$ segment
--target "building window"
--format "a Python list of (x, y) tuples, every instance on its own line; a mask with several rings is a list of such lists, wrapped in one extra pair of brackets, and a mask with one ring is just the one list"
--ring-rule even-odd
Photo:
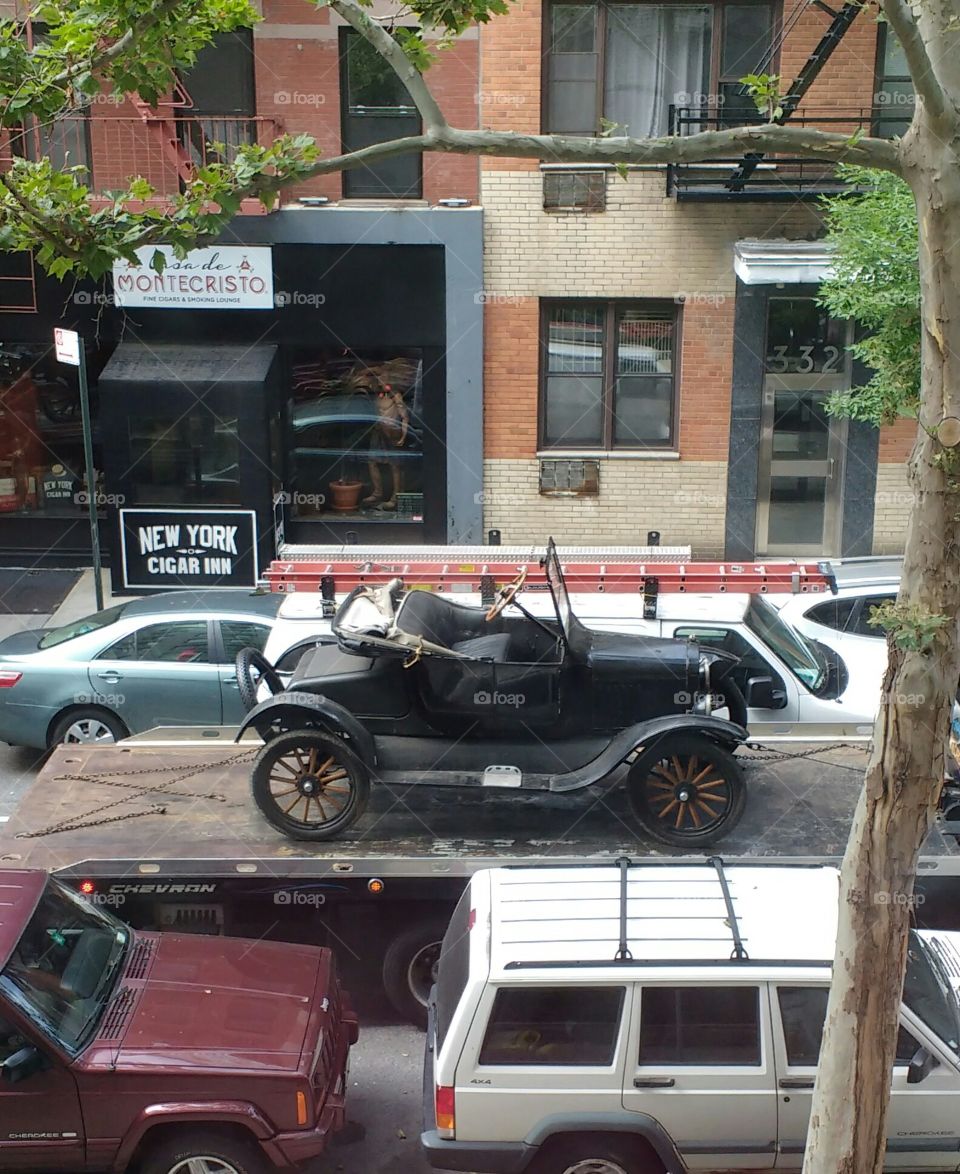
[[(41, 514), (51, 517), (82, 518), (87, 510), (83, 441), (76, 369), (57, 364), (48, 348), (1, 344), (0, 349), (0, 513)], [(91, 405), (94, 435), (94, 459), (96, 470), (103, 470), (95, 393)], [(96, 473), (97, 506), (104, 506), (100, 472)]]
[[(79, 166), (87, 170), (80, 178), (89, 184), (91, 159), (88, 104), (80, 104), (75, 108), (50, 120), (42, 120), (32, 115), (27, 116), (18, 126), (12, 127), (9, 132), (10, 153), (35, 163), (47, 157), (54, 169), (60, 171)], [(47, 24), (30, 20), (27, 32), (27, 43), (32, 49), (42, 45), (49, 39)]]
[(197, 165), (221, 160), (231, 163), (235, 160), (237, 148), (257, 141), (255, 117), (256, 110), (253, 38), (251, 29), (217, 35), (214, 41), (200, 52), (194, 65), (180, 80), (190, 104), (182, 110), (184, 117), (178, 120), (178, 132), (182, 143), (192, 154)]
[(911, 124), (915, 98), (913, 85), (902, 46), (893, 31), (887, 24), (881, 23), (878, 30), (876, 81), (874, 100), (874, 134), (881, 137), (902, 137)]
[(547, 133), (596, 134), (601, 128), (601, 119), (618, 124), (633, 138), (667, 134), (670, 106), (706, 108), (706, 116), (728, 126), (757, 119), (756, 108), (738, 80), (747, 74), (773, 71), (774, 4), (758, 0), (754, 3), (674, 4), (618, 3), (553, 3), (547, 12), (547, 86), (544, 123)]
[(232, 505), (240, 505), (240, 446), (237, 430), (237, 417), (222, 417), (202, 403), (185, 413), (174, 407), (129, 419), (129, 438), (131, 462), (130, 476), (136, 487), (136, 501), (141, 505), (170, 505), (186, 503)]
[(673, 442), (675, 411), (675, 352), (677, 332), (676, 307), (662, 303), (613, 302), (567, 302), (546, 304), (543, 311), (541, 353), (542, 384), (541, 405), (541, 447), (568, 449), (624, 449), (669, 448)]
[(286, 454), (291, 516), (299, 520), (423, 522), (424, 508), (424, 444), (422, 359), (417, 351), (384, 354), (318, 351), (298, 353), (291, 362), (286, 418)]
[[(390, 65), (369, 42), (353, 30), (343, 29), (340, 39), (342, 136), (344, 153), (349, 153), (374, 144), (422, 133), (420, 116), (406, 88)], [(346, 198), (371, 197), (420, 198), (422, 191), (422, 155), (411, 153), (384, 160), (376, 165), (353, 168), (343, 173), (343, 193)]]

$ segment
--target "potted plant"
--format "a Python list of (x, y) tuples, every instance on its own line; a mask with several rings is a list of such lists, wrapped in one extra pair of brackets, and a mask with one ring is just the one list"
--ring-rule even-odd
[(331, 492), (331, 510), (338, 512), (349, 512), (357, 509), (361, 493), (363, 489), (363, 482), (342, 474), (339, 478), (329, 482), (329, 488)]

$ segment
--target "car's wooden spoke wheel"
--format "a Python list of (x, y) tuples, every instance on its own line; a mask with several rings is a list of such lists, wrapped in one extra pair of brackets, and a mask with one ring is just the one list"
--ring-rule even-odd
[(702, 735), (670, 735), (641, 754), (631, 769), (628, 784), (629, 798), (633, 811), (648, 832), (662, 842), (679, 845), (712, 843), (728, 833), (739, 819), (745, 806), (746, 790), (741, 771), (732, 754)]
[(369, 792), (369, 777), (364, 765), (342, 739), (320, 731), (302, 730), (283, 734), (267, 743), (254, 764), (253, 781), (254, 797), (261, 811), (271, 824), (293, 838), (308, 839), (327, 839), (342, 831), (356, 820), (365, 808)]

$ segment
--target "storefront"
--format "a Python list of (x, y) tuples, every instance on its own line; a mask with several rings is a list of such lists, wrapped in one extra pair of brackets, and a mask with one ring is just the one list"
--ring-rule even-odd
[(481, 215), (479, 210), (358, 211), (301, 209), (241, 220), (221, 248), (172, 265), (163, 275), (119, 266), (113, 283), (65, 294), (63, 285), (37, 278), (37, 313), (0, 314), (6, 345), (0, 421), (0, 557), (8, 564), (27, 558), (52, 564), (89, 561), (78, 406), (73, 371), (59, 369), (48, 352), (54, 324), (72, 325), (86, 340), (95, 426), (95, 448), (104, 545), (114, 564), (116, 586), (135, 584), (117, 560), (142, 511), (252, 511), (258, 562), (273, 557), (278, 526), (287, 542), (423, 543), (479, 541), (482, 455), (482, 379)]

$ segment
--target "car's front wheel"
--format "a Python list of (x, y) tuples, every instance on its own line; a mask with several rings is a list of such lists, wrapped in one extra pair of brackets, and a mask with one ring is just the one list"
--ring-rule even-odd
[(85, 744), (111, 744), (126, 737), (128, 732), (122, 721), (115, 715), (104, 709), (92, 707), (72, 710), (60, 716), (51, 728), (48, 743), (51, 748), (60, 744), (76, 745)]
[(140, 1166), (141, 1174), (266, 1174), (269, 1167), (252, 1143), (226, 1133), (185, 1132), (180, 1138), (163, 1141), (148, 1151)]
[(254, 763), (252, 775), (253, 796), (262, 814), (275, 828), (294, 839), (317, 841), (333, 838), (351, 826), (364, 812), (369, 798), (369, 774), (363, 763), (342, 739), (319, 730), (288, 731), (267, 742)]
[(676, 846), (702, 847), (715, 843), (732, 831), (744, 812), (747, 797), (746, 784), (740, 767), (731, 753), (702, 735), (674, 734), (663, 738), (641, 754), (631, 768), (627, 783), (629, 803), (635, 816), (649, 834), (661, 842)]

